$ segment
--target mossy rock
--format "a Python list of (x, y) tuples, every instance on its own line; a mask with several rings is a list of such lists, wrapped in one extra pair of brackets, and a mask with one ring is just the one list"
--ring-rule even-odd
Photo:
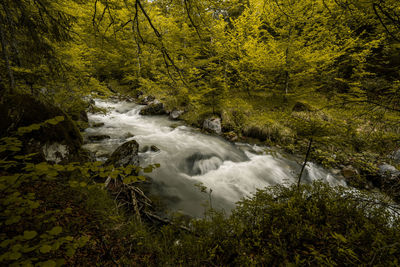
[(34, 153), (39, 152), (37, 160), (44, 160), (44, 155), (41, 149), (44, 145), (59, 144), (68, 147), (68, 153), (72, 158), (79, 154), (83, 140), (78, 128), (68, 115), (59, 108), (52, 104), (43, 102), (30, 95), (22, 94), (6, 95), (0, 104), (0, 137), (9, 136), (16, 132), (19, 127), (26, 127), (35, 124), (43, 123), (45, 121), (59, 116), (63, 116), (64, 120), (55, 125), (47, 124), (39, 129), (23, 135), (21, 138), (23, 143), (23, 153)]
[(166, 114), (163, 103), (151, 103), (142, 109), (139, 114), (142, 115), (162, 115)]
[(131, 141), (126, 142), (117, 148), (112, 154), (105, 164), (106, 165), (113, 165), (117, 167), (125, 167), (129, 165), (139, 166), (139, 155), (138, 157), (139, 149), (139, 145), (135, 140), (131, 140)]

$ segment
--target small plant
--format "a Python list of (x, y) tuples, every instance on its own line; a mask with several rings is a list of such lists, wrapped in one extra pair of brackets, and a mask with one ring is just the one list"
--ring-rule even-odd
[[(94, 182), (92, 177), (101, 177), (113, 179), (120, 179), (123, 183), (128, 185), (146, 179), (138, 174), (140, 170), (147, 174), (160, 165), (156, 164), (150, 165), (144, 168), (130, 165), (125, 167), (103, 166), (103, 162), (71, 163), (65, 165), (51, 164), (46, 162), (36, 163), (30, 161), (35, 154), (21, 155), (22, 142), (18, 139), (23, 135), (39, 129), (47, 124), (54, 125), (64, 120), (64, 116), (59, 116), (41, 123), (19, 128), (13, 136), (0, 138), (0, 154), (5, 156), (0, 162), (1, 175), (0, 180), (0, 225), (1, 229), (0, 234), (2, 241), (0, 245), (0, 265), (21, 266), (59, 266), (65, 264), (67, 260), (72, 259), (78, 249), (84, 247), (90, 240), (90, 236), (76, 231), (72, 232), (68, 229), (68, 225), (64, 226), (60, 225), (60, 218), (67, 217), (74, 211), (69, 207), (53, 207), (44, 201), (48, 198), (41, 191), (46, 191), (46, 187), (62, 186), (68, 186), (73, 190), (86, 190), (90, 192), (104, 186)], [(53, 192), (49, 192), (52, 198), (56, 197)]]

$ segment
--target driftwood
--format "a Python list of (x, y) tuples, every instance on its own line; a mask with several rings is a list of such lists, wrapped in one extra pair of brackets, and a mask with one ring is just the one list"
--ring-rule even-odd
[(156, 215), (149, 212), (144, 212), (144, 214), (150, 218), (160, 222), (164, 224), (177, 226), (178, 227), (183, 230), (191, 233), (193, 232), (187, 227), (181, 225), (177, 225), (171, 221), (167, 219), (162, 218)]
[(168, 219), (158, 216), (151, 212), (152, 202), (139, 187), (134, 184), (136, 183), (125, 184), (120, 177), (113, 179), (109, 177), (105, 183), (105, 187), (110, 193), (113, 197), (118, 207), (123, 207), (129, 211), (133, 211), (136, 219), (141, 223), (143, 218), (151, 221), (160, 223), (166, 225), (173, 225), (185, 231), (192, 233), (192, 231), (187, 227), (180, 225), (175, 224), (175, 223)]

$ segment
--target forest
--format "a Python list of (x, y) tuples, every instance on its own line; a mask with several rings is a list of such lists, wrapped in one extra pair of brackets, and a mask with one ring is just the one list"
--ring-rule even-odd
[(17, 0), (1, 0), (0, 5), (0, 261), (1, 266), (351, 266), (398, 266), (400, 257), (400, 2), (396, 0)]

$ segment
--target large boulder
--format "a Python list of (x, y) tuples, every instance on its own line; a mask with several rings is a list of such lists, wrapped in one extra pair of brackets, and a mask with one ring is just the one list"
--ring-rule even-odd
[(124, 167), (130, 165), (140, 166), (139, 165), (139, 145), (134, 139), (123, 144), (116, 149), (112, 154), (110, 158), (106, 161), (106, 165), (113, 165), (117, 167)]
[(207, 118), (209, 119), (205, 119), (203, 123), (203, 129), (207, 131), (212, 132), (217, 134), (221, 134), (222, 133), (221, 120), (220, 118)]
[(400, 200), (400, 171), (392, 165), (386, 164), (385, 163), (378, 166), (378, 178), (379, 180), (377, 181), (380, 188), (391, 196), (394, 200), (394, 201), (399, 202)]
[(400, 171), (395, 168), (394, 166), (387, 164), (383, 164), (378, 167), (379, 169), (378, 173), (382, 178), (391, 180), (395, 180), (400, 178)]
[(169, 115), (169, 117), (171, 120), (175, 120), (179, 119), (179, 118), (184, 112), (185, 111), (177, 110), (173, 110)]
[(162, 115), (166, 114), (166, 112), (163, 103), (157, 102), (159, 101), (155, 101), (149, 104), (141, 110), (139, 114), (142, 115)]
[[(35, 124), (42, 124), (40, 128), (24, 134), (19, 137), (23, 144), (21, 153), (38, 153), (34, 158), (35, 161), (43, 161), (45, 160), (58, 163), (71, 160), (79, 160), (79, 155), (82, 153), (81, 146), (83, 142), (82, 137), (77, 127), (67, 114), (57, 107), (50, 103), (46, 103), (39, 100), (30, 95), (20, 94), (11, 95), (5, 96), (0, 104), (0, 138), (12, 135), (21, 127), (26, 127)], [(57, 117), (63, 117), (62, 121), (55, 124), (48, 123), (43, 125), (42, 122)]]

